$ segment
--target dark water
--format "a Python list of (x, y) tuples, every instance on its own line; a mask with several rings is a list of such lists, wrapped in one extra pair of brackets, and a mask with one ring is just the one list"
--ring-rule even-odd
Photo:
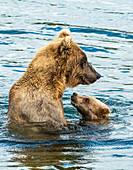
[[(116, 0), (96, 0), (90, 1), (85, 0), (81, 1), (69, 0), (62, 1), (52, 0), (47, 1), (43, 0), (1, 0), (0, 4), (0, 169), (5, 170), (10, 170), (19, 169), (23, 170), (32, 169), (96, 169), (101, 170), (106, 169), (110, 170), (119, 169), (133, 170), (133, 0)], [(60, 130), (60, 133), (45, 133), (47, 132), (38, 133), (35, 128), (12, 125), (12, 128), (8, 123), (6, 114), (8, 107), (8, 94), (11, 87), (24, 73), (28, 65), (39, 49), (54, 39), (62, 28), (70, 28), (72, 39), (87, 53), (88, 59), (102, 76), (100, 80), (89, 86), (79, 86), (74, 89), (66, 89), (63, 100), (66, 119), (70, 122), (70, 127)], [(70, 97), (74, 91), (82, 95), (90, 95), (100, 100), (108, 105), (111, 110), (111, 116), (109, 121), (91, 124), (88, 121), (87, 126), (79, 126), (79, 116), (75, 109), (70, 105)]]

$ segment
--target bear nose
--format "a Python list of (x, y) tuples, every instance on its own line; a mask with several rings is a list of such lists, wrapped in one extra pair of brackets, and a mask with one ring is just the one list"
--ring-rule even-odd
[(73, 96), (77, 96), (77, 92), (76, 94), (74, 91)]
[(100, 79), (101, 76), (98, 72), (97, 75), (97, 79)]

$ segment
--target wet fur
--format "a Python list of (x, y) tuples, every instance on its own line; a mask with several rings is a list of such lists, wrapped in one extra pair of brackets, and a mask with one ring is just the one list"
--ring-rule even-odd
[(82, 117), (82, 119), (91, 121), (95, 120), (99, 120), (106, 119), (109, 117), (110, 113), (110, 109), (103, 103), (97, 99), (94, 98), (90, 96), (86, 96), (84, 97), (75, 93), (71, 96), (71, 104), (76, 108), (78, 112)]
[[(85, 71), (81, 68), (81, 64), (83, 57), (87, 62), (87, 58), (84, 52), (78, 47), (76, 43), (72, 41), (69, 30), (62, 30), (59, 35), (59, 37), (43, 48), (38, 52), (29, 65), (25, 73), (12, 87), (9, 94), (9, 102), (8, 115), (12, 121), (23, 122), (48, 122), (53, 125), (58, 126), (63, 126), (67, 125), (66, 119), (65, 119), (63, 107), (62, 96), (66, 87), (71, 87), (71, 88), (75, 87), (80, 84), (84, 84), (83, 74)], [(92, 73), (92, 78), (95, 82), (98, 78), (97, 77), (98, 73), (93, 69)], [(90, 77), (91, 80), (91, 74)]]

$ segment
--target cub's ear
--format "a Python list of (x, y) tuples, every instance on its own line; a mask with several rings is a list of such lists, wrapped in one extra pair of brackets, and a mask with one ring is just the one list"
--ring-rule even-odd
[(63, 39), (59, 47), (59, 53), (62, 54), (68, 54), (70, 51), (72, 44), (72, 38), (69, 36), (65, 36), (67, 37), (61, 38)]
[(70, 36), (70, 30), (68, 29), (62, 29), (60, 32), (58, 37), (61, 38), (68, 36)]
[(103, 108), (100, 110), (102, 114), (109, 114), (110, 113), (110, 109), (108, 108)]

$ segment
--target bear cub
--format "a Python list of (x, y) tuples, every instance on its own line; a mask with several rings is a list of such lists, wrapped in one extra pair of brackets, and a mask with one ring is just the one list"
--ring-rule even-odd
[(73, 93), (73, 95), (71, 97), (71, 104), (76, 108), (78, 112), (82, 117), (83, 120), (90, 120), (88, 121), (96, 120), (107, 119), (109, 117), (110, 113), (110, 109), (103, 103), (97, 99), (93, 98), (94, 97), (86, 96), (84, 97), (75, 93)]

